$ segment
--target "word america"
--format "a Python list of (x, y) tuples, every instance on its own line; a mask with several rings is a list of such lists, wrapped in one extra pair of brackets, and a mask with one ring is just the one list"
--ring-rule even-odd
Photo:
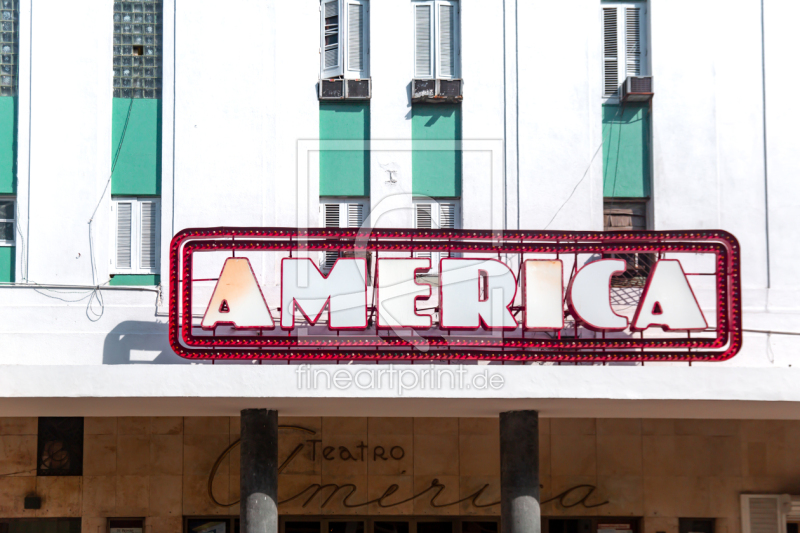
[[(601, 259), (585, 265), (576, 272), (566, 289), (566, 302), (570, 312), (588, 328), (597, 331), (640, 331), (654, 326), (667, 331), (706, 330), (707, 324), (679, 260), (663, 259), (656, 262), (649, 276), (632, 321), (614, 311), (610, 301), (610, 281), (613, 276), (626, 272), (626, 262), (622, 259)], [(329, 330), (363, 330), (368, 327), (367, 262), (362, 258), (339, 258), (326, 277), (310, 258), (283, 258), (281, 265), (281, 293), (280, 328), (287, 331), (295, 328), (296, 313), (300, 313), (310, 325), (315, 325), (327, 307)], [(439, 262), (439, 328), (446, 330), (513, 330), (520, 326), (511, 308), (516, 299), (518, 282), (512, 269), (498, 259), (447, 258)], [(433, 286), (417, 277), (431, 268), (430, 258), (379, 258), (376, 263), (376, 327), (389, 329), (406, 328), (425, 330), (433, 327), (433, 317), (420, 311), (419, 303), (432, 297)], [(226, 260), (201, 323), (203, 329), (212, 330), (221, 325), (231, 326), (235, 329), (267, 330), (277, 328), (248, 258), (233, 257)], [(564, 268), (562, 260), (524, 260), (521, 271), (523, 326), (526, 330), (556, 331), (564, 328)]]

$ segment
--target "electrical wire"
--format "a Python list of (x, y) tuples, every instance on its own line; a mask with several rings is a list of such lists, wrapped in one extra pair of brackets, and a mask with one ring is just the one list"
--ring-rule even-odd
[[(93, 228), (92, 224), (95, 216), (107, 192), (112, 179), (113, 173), (117, 164), (121, 151), (129, 123), (133, 104), (135, 98), (131, 98), (125, 121), (110, 172), (102, 193), (92, 214), (88, 222), (88, 227), (90, 254), (90, 262), (92, 277), (92, 282), (95, 287), (90, 293), (86, 311), (87, 318), (93, 322), (97, 321), (104, 315), (104, 302), (97, 278), (98, 278), (93, 237)], [(99, 310), (95, 310), (93, 306), (94, 302), (99, 306)]]
[[(576, 184), (567, 198), (560, 206), (548, 223), (543, 230), (547, 230), (556, 218), (559, 213), (572, 197), (586, 177), (597, 155), (603, 147), (605, 143), (601, 138), (601, 142), (590, 160), (582, 177)], [(612, 118), (611, 121), (617, 118), (624, 107), (624, 104), (620, 104), (616, 113)], [(611, 131), (611, 128), (609, 128), (609, 135)]]

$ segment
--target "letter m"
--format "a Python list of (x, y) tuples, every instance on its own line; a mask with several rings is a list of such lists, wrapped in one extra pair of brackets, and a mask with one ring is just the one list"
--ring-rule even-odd
[(287, 330), (294, 329), (295, 312), (299, 311), (311, 325), (316, 323), (327, 305), (329, 313), (328, 329), (365, 329), (367, 325), (367, 304), (366, 259), (337, 259), (328, 276), (324, 276), (310, 258), (283, 258), (281, 266), (281, 328)]

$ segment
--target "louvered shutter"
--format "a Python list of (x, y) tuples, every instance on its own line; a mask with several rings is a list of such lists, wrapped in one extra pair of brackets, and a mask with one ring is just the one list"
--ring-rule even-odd
[(144, 270), (156, 270), (156, 262), (157, 248), (156, 244), (157, 238), (157, 203), (150, 201), (145, 201), (140, 204), (140, 214), (141, 216), (139, 228), (140, 242), (140, 258), (139, 269)]
[(603, 92), (604, 96), (616, 96), (620, 85), (619, 75), (619, 59), (617, 7), (605, 7), (602, 9), (603, 17)]
[(432, 48), (433, 42), (433, 3), (415, 3), (414, 8), (415, 30), (415, 72), (414, 77), (418, 79), (433, 78), (433, 52)]
[[(336, 203), (323, 204), (324, 227), (329, 228), (340, 228), (340, 205)], [(328, 273), (340, 255), (338, 251), (324, 251), (322, 269), (324, 273)]]
[(132, 269), (132, 247), (133, 225), (132, 215), (133, 211), (131, 202), (121, 202), (116, 204), (116, 233), (115, 237), (116, 245), (116, 269)]
[(347, 205), (347, 228), (360, 228), (363, 224), (364, 216), (364, 205), (359, 203), (352, 203)]
[(342, 52), (340, 44), (341, 38), (341, 0), (323, 0), (321, 8), (322, 19), (321, 24), (321, 78), (329, 78), (339, 76), (343, 74), (342, 61)]
[[(455, 204), (449, 203), (439, 204), (439, 225), (440, 229), (456, 229), (456, 208)], [(448, 252), (440, 252), (440, 258), (447, 258), (452, 255)]]
[(356, 74), (356, 77), (367, 77), (366, 70), (366, 47), (367, 43), (366, 28), (367, 13), (366, 12), (366, 4), (359, 2), (348, 2), (347, 7), (348, 12), (347, 15), (347, 68), (348, 72)]
[(643, 26), (642, 13), (643, 9), (639, 7), (625, 7), (625, 59), (626, 77), (642, 75), (643, 36), (642, 34)]
[(455, 78), (457, 61), (456, 54), (457, 37), (456, 30), (456, 6), (452, 4), (445, 4), (443, 3), (439, 5), (439, 56), (440, 60), (439, 73), (439, 78)]
[(741, 495), (742, 527), (742, 533), (785, 533), (785, 517), (782, 511), (782, 497), (779, 495)]
[[(433, 204), (415, 204), (415, 227), (418, 229), (432, 229), (433, 225)], [(431, 258), (431, 252), (424, 251), (422, 252), (416, 252), (414, 256), (421, 258)]]

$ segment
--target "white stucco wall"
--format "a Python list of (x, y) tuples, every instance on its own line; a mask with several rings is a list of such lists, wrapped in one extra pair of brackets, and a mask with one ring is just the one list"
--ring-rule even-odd
[[(799, 104), (786, 91), (799, 81), (794, 56), (800, 42), (790, 23), (798, 18), (798, 8), (776, 0), (764, 0), (765, 60), (762, 64), (761, 5), (755, 0), (697, 2), (650, 0), (651, 62), (657, 92), (652, 104), (655, 229), (720, 228), (733, 232), (742, 243), (747, 333), (743, 352), (724, 366), (788, 368), (800, 354), (800, 289), (795, 214), (800, 206)], [(21, 1), (21, 41), (17, 271), (18, 288), (0, 288), (0, 365), (25, 365), (13, 376), (34, 379), (37, 364), (98, 367), (92, 379), (105, 379), (101, 365), (182, 363), (187, 370), (169, 369), (177, 385), (197, 379), (186, 362), (170, 352), (166, 335), (166, 295), (152, 290), (103, 290), (101, 303), (88, 287), (107, 281), (110, 234), (108, 195), (102, 196), (110, 168), (112, 4), (95, 0), (81, 10)], [(319, 109), (315, 91), (319, 67), (319, 5), (315, 0), (284, 2), (245, 1), (226, 6), (224, 18), (209, 0), (165, 0), (164, 116), (161, 275), (166, 283), (169, 236), (186, 227), (227, 225), (292, 226), (317, 219), (317, 165), (313, 151), (319, 131)], [(462, 209), (465, 228), (516, 227), (518, 190), (521, 229), (602, 229), (602, 178), (600, 6), (596, 0), (572, 2), (490, 0), (477, 9), (465, 0), (462, 12), (463, 138), (474, 150), (464, 155)], [(371, 5), (371, 61), (372, 209), (386, 209), (377, 226), (411, 227), (411, 120), (408, 91), (412, 73), (412, 23), (408, 0), (389, 0)], [(266, 259), (252, 265), (261, 280), (275, 280), (275, 261)], [(67, 62), (51, 59), (63, 41), (82, 49)], [(396, 164), (398, 184), (388, 184), (382, 165)], [(25, 282), (77, 286), (63, 289), (22, 287)], [(568, 395), (583, 385), (566, 379), (559, 382)], [(399, 209), (381, 200), (404, 192)], [(92, 227), (94, 239), (90, 250), (88, 221), (100, 201)], [(264, 281), (268, 297), (276, 295), (276, 284)], [(618, 368), (597, 368), (613, 378)], [(633, 387), (636, 380), (622, 381), (619, 387)]]

